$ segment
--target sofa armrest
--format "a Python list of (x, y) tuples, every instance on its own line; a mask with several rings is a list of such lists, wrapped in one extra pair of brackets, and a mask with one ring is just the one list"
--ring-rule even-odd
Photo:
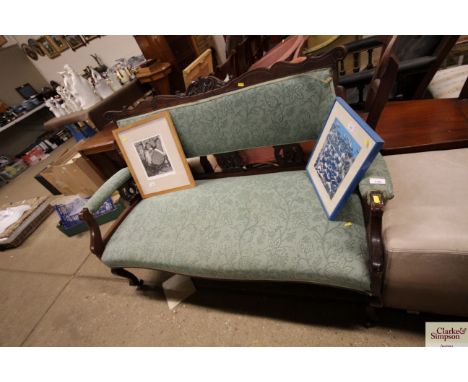
[(384, 200), (385, 201), (393, 198), (393, 187), (389, 171), (382, 155), (379, 152), (369, 167), (361, 181), (359, 183), (359, 190), (362, 198), (366, 200), (368, 204), (372, 203), (370, 198), (371, 192), (381, 192)]
[(382, 234), (382, 220), (384, 209), (384, 201), (382, 192), (378, 191), (371, 191), (369, 194), (370, 202), (365, 206), (367, 226), (367, 240), (369, 255), (369, 271), (371, 279), (371, 293), (376, 300), (374, 303), (380, 306), (383, 288), (383, 284), (385, 268), (385, 255)]
[(85, 208), (89, 210), (90, 214), (96, 212), (103, 203), (117, 190), (124, 185), (127, 181), (131, 179), (131, 174), (128, 168), (125, 168), (120, 170), (116, 173), (103, 184), (86, 203)]

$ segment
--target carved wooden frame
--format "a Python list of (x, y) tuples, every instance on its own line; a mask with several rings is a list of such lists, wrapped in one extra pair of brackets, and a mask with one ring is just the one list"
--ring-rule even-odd
[(338, 62), (344, 58), (346, 54), (345, 48), (341, 46), (335, 48), (328, 53), (317, 57), (310, 57), (299, 63), (280, 62), (273, 65), (270, 69), (262, 68), (252, 70), (241, 75), (226, 83), (214, 77), (202, 77), (192, 85), (192, 89), (198, 88), (202, 93), (188, 95), (184, 94), (178, 95), (159, 95), (147, 100), (142, 101), (135, 108), (131, 108), (121, 111), (109, 111), (105, 113), (105, 118), (109, 121), (115, 121), (121, 119), (154, 111), (160, 109), (188, 103), (217, 95), (222, 94), (260, 83), (288, 76), (307, 72), (313, 70), (327, 68), (332, 68), (332, 73), (333, 81), (337, 95), (343, 96), (343, 89), (338, 85)]

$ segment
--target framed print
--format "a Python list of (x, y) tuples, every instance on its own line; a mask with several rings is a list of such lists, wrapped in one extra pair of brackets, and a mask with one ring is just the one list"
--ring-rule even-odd
[(82, 37), (86, 44), (87, 42), (88, 44), (88, 42), (97, 38), (101, 36), (98, 35), (82, 35)]
[(337, 97), (324, 124), (323, 130), (307, 165), (306, 169), (325, 212), (330, 220), (334, 219), (355, 188), (365, 172), (383, 145), (383, 141), (365, 121), (355, 113), (343, 99)]
[(57, 51), (62, 52), (68, 49), (69, 47), (64, 37), (59, 35), (48, 35), (50, 36), (45, 36), (48, 41), (54, 46)]
[(37, 41), (41, 48), (49, 58), (54, 58), (60, 55), (60, 53), (50, 41), (44, 36), (40, 37)]
[(42, 56), (42, 57), (46, 55), (45, 54), (39, 43), (34, 39), (30, 38), (29, 40), (28, 38), (28, 44), (33, 51), (37, 53), (37, 55)]
[(81, 36), (77, 35), (65, 35), (64, 37), (71, 49), (74, 51), (79, 48), (85, 45), (85, 43)]
[(162, 112), (123, 128), (115, 129), (113, 133), (120, 150), (123, 155), (131, 173), (136, 182), (141, 195), (145, 198), (155, 195), (188, 188), (194, 187), (195, 183), (170, 115), (168, 112)]

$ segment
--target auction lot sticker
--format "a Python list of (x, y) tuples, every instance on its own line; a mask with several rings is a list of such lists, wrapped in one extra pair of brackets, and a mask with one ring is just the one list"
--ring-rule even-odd
[(426, 347), (468, 347), (468, 322), (426, 322), (425, 330), (425, 343)]

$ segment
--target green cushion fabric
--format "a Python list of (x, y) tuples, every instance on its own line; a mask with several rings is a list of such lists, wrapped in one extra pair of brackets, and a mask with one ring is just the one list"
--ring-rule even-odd
[[(390, 174), (384, 159), (379, 152), (367, 170), (364, 176), (359, 184), (359, 190), (363, 198), (365, 198), (369, 201), (369, 193), (372, 191), (381, 191), (383, 195), (386, 200), (394, 198), (393, 187)], [(385, 184), (373, 184), (370, 182), (371, 178), (376, 178), (385, 179)]]
[[(186, 156), (191, 157), (228, 152), (249, 148), (294, 143), (318, 138), (322, 129), (322, 125), (335, 96), (330, 69), (322, 69), (263, 83), (191, 103), (157, 111), (169, 110)], [(124, 126), (155, 113), (150, 113), (118, 121), (118, 126)]]
[(128, 168), (123, 168), (116, 173), (103, 184), (93, 195), (88, 201), (85, 206), (88, 210), (92, 213), (96, 212), (103, 203), (117, 190), (124, 185), (127, 181), (131, 179), (131, 174)]
[(331, 222), (327, 219), (305, 171), (292, 171), (279, 173), (198, 181), (195, 188), (157, 196), (142, 200), (123, 222), (112, 237), (103, 254), (102, 261), (110, 267), (135, 267), (152, 268), (186, 275), (224, 279), (251, 280), (300, 281), (340, 287), (366, 292), (371, 288), (367, 265), (368, 259), (364, 221), (359, 197), (354, 193), (347, 202), (337, 220)]

